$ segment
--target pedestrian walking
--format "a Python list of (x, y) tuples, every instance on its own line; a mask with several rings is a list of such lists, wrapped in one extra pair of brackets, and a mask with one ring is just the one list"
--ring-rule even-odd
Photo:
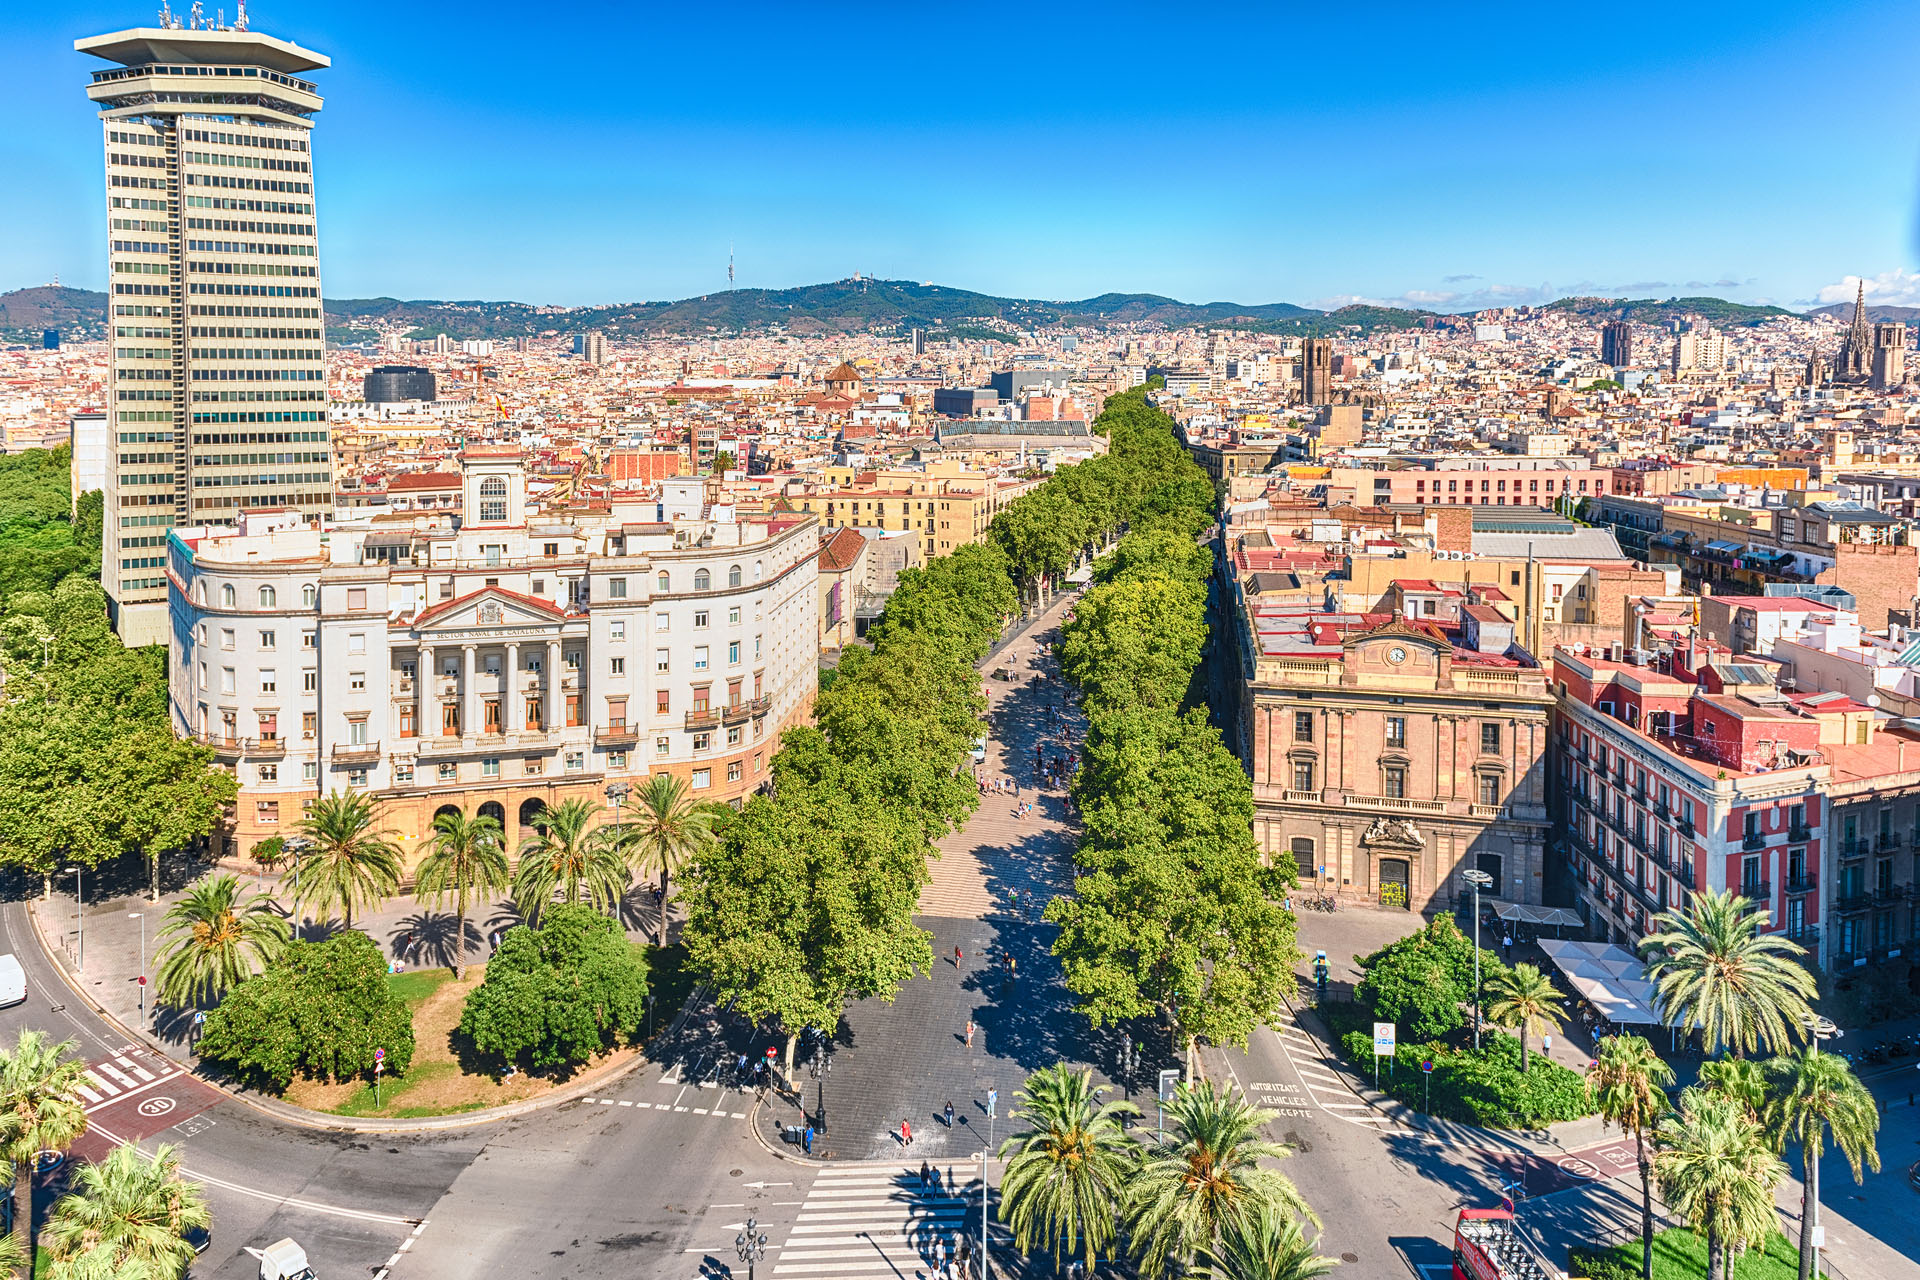
[(810, 1123), (806, 1128), (803, 1135), (803, 1152), (810, 1155), (812, 1144), (815, 1134), (815, 1129)]
[(1503, 934), (1503, 940), (1502, 944), (1503, 948), (1504, 956), (1507, 962), (1511, 963), (1513, 943), (1510, 934)]
[(903, 1146), (910, 1146), (912, 1142), (912, 1132), (910, 1124), (907, 1119), (903, 1118), (900, 1125), (900, 1133)]
[(956, 945), (954, 949), (954, 964), (957, 970), (962, 966), (963, 958), (963, 952), (961, 946)]
[(971, 1048), (973, 1044), (975, 1029), (975, 1024), (970, 1018), (966, 1024), (964, 1034), (964, 1047)]
[(949, 1100), (946, 1104), (944, 1110), (944, 1114), (946, 1126), (951, 1130), (955, 1127), (956, 1119), (954, 1104)]
[(919, 1177), (921, 1189), (924, 1193), (929, 1189), (931, 1181), (931, 1172), (929, 1163), (924, 1159), (920, 1167)]

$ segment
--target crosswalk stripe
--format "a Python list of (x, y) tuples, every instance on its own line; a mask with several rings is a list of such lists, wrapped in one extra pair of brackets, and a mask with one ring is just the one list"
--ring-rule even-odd
[(98, 1070), (110, 1077), (123, 1089), (136, 1087), (136, 1083), (131, 1077), (121, 1072), (109, 1064), (103, 1062), (96, 1065)]
[(87, 1087), (75, 1085), (75, 1090), (85, 1098), (88, 1102), (97, 1103), (101, 1101), (102, 1095)]
[(149, 1072), (124, 1056), (116, 1056), (115, 1061), (138, 1077), (142, 1081), (152, 1081), (155, 1077)]

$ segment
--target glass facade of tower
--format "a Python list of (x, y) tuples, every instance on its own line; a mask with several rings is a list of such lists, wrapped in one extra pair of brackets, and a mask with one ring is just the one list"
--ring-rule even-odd
[(331, 511), (333, 481), (310, 137), (321, 100), (314, 85), (294, 73), (327, 66), (327, 59), (281, 40), (245, 31), (153, 28), (77, 41), (76, 48), (118, 64), (94, 74), (88, 96), (101, 108), (109, 227), (109, 314), (114, 354), (102, 577), (122, 637), (132, 644), (166, 639), (166, 531), (177, 525), (230, 524), (247, 511), (292, 510), (311, 516)]

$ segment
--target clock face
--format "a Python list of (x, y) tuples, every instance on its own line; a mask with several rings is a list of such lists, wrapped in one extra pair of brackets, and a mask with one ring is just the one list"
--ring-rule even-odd
[(1407, 654), (1405, 649), (1399, 646), (1395, 646), (1389, 650), (1387, 655), (1391, 663), (1399, 664), (1405, 661)]

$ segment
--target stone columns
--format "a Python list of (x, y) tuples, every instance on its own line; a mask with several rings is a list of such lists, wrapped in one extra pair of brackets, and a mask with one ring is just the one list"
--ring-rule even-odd
[(517, 642), (510, 642), (506, 645), (501, 698), (502, 732), (508, 734), (515, 733), (523, 729), (522, 714), (519, 708), (520, 692), (517, 683), (519, 660), (519, 646)]
[(477, 686), (477, 670), (476, 645), (471, 643), (462, 645), (462, 673), (460, 695), (461, 699), (462, 735), (469, 737), (478, 735), (482, 730), (481, 714)]
[(422, 644), (418, 646), (416, 665), (416, 683), (415, 732), (417, 736), (437, 735), (440, 731), (437, 723), (438, 709), (437, 699), (433, 695), (436, 684), (436, 674), (434, 670), (434, 652), (430, 645)]

